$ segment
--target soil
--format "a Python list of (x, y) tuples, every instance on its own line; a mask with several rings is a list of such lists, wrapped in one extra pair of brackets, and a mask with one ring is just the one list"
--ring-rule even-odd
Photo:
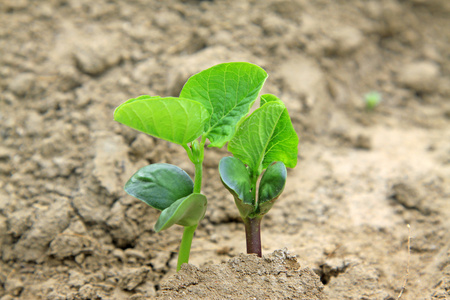
[[(401, 299), (450, 299), (450, 53), (450, 2), (446, 0), (369, 0), (331, 1), (319, 0), (215, 1), (4, 0), (0, 1), (0, 299), (255, 299), (396, 299), (405, 286)], [(124, 193), (123, 184), (140, 166), (163, 161), (180, 166), (192, 175), (194, 169), (181, 147), (141, 134), (113, 121), (113, 109), (126, 100), (142, 94), (176, 97), (188, 76), (215, 64), (230, 61), (248, 61), (262, 66), (270, 75), (262, 92), (277, 94), (286, 104), (300, 138), (298, 167), (289, 171), (286, 191), (262, 222), (263, 259), (245, 254), (244, 228), (232, 198), (219, 181), (217, 166), (226, 149), (206, 149), (204, 192), (210, 204), (193, 242), (190, 264), (176, 274), (177, 249), (183, 228), (176, 227), (157, 234), (152, 230), (158, 212)], [(382, 95), (382, 103), (372, 111), (365, 110), (364, 95), (375, 90)]]

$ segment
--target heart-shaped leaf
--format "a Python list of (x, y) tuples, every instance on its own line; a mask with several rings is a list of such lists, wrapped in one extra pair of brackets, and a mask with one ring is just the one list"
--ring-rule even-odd
[(186, 226), (192, 226), (198, 224), (204, 217), (206, 210), (207, 205), (207, 201), (206, 197), (202, 194), (192, 194), (188, 196), (177, 200), (169, 207), (162, 211), (162, 212), (156, 223), (154, 228), (157, 233), (168, 228), (175, 224)]
[(287, 167), (294, 168), (297, 162), (298, 144), (298, 137), (294, 129), (287, 110), (283, 103), (276, 97), (272, 95), (265, 95), (261, 97), (264, 104), (243, 121), (240, 126), (235, 135), (228, 144), (228, 149), (235, 157), (239, 159), (249, 167), (252, 173), (259, 174), (273, 162), (278, 161), (282, 161)]
[(287, 173), (285, 165), (281, 162), (276, 162), (269, 165), (269, 166), (263, 175), (260, 182), (258, 196), (258, 202), (259, 214), (262, 215), (266, 214), (272, 207), (275, 202), (281, 194), (284, 189), (286, 181)]
[(232, 157), (225, 157), (221, 159), (219, 166), (219, 171), (221, 179), (223, 184), (230, 192), (233, 196), (236, 204), (239, 210), (242, 217), (245, 218), (254, 211), (254, 201), (251, 189), (251, 182), (248, 171), (243, 163), (239, 159)]
[(256, 65), (244, 62), (223, 63), (212, 67), (190, 77), (184, 86), (180, 94), (181, 97), (195, 100), (204, 105), (210, 114), (211, 118), (205, 129), (205, 135), (211, 142), (210, 147), (221, 147), (233, 137), (237, 123), (249, 112), (250, 108), (254, 103), (261, 88), (268, 75), (263, 69)]
[(193, 191), (194, 183), (187, 173), (178, 167), (173, 165), (162, 163), (156, 163), (144, 167), (138, 170), (129, 180), (125, 186), (125, 191), (129, 194), (143, 201), (149, 205), (159, 210), (164, 210), (170, 206), (179, 199), (190, 195)]
[(210, 115), (204, 106), (196, 101), (181, 98), (169, 97), (163, 98), (159, 97), (141, 96), (137, 98), (130, 99), (115, 109), (114, 120), (135, 129), (156, 137), (181, 145), (186, 145), (196, 139), (203, 134), (205, 126), (208, 122)]

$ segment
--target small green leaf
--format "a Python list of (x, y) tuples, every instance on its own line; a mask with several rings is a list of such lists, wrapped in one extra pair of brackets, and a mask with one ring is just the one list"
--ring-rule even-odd
[(179, 199), (166, 209), (162, 211), (162, 212), (156, 223), (154, 228), (157, 233), (168, 228), (175, 224), (186, 226), (192, 226), (198, 224), (204, 217), (206, 210), (207, 205), (207, 201), (206, 197), (202, 194), (193, 194)]
[(188, 99), (170, 97), (162, 98), (158, 96), (154, 97), (146, 96), (141, 96), (137, 98), (130, 99), (115, 109), (114, 120), (135, 129), (156, 137), (181, 145), (186, 145), (196, 139), (203, 134), (205, 126), (208, 122), (210, 116), (207, 110), (198, 102)]
[(234, 157), (228, 156), (221, 159), (219, 164), (219, 168), (220, 178), (225, 187), (234, 195), (246, 203), (252, 204), (254, 202), (251, 190), (252, 185), (251, 184), (250, 176), (247, 169), (243, 163), (238, 159)]
[(269, 166), (261, 178), (258, 195), (259, 200), (258, 201), (259, 214), (262, 215), (266, 214), (272, 207), (275, 202), (281, 194), (284, 189), (287, 175), (287, 171), (285, 165), (281, 162), (276, 162), (269, 165)]
[(138, 170), (129, 180), (125, 186), (125, 191), (132, 196), (133, 196), (153, 207), (159, 210), (163, 210), (167, 208), (180, 198), (190, 195), (193, 191), (194, 183), (187, 173), (178, 167), (173, 165), (162, 163), (156, 163), (144, 167)]
[(280, 161), (290, 168), (294, 168), (297, 162), (298, 144), (298, 137), (294, 129), (287, 110), (283, 103), (277, 97), (270, 95), (264, 95), (262, 98), (263, 105), (255, 111), (241, 123), (239, 128), (234, 136), (228, 145), (228, 149), (235, 157), (239, 159), (249, 167), (252, 173), (259, 174), (273, 162)]
[(249, 111), (255, 101), (260, 90), (268, 75), (262, 68), (253, 64), (242, 62), (220, 64), (212, 67), (190, 77), (184, 86), (180, 94), (181, 97), (195, 100), (204, 105), (210, 114), (211, 118), (205, 129), (206, 133), (205, 135), (211, 142), (210, 147), (221, 147), (232, 138), (237, 124)]
[(241, 161), (236, 158), (232, 157), (225, 157), (220, 160), (219, 166), (219, 171), (221, 179), (225, 187), (236, 197), (241, 200), (245, 203), (249, 204), (253, 204), (253, 198), (251, 190), (251, 182), (248, 171), (245, 166)]
[(255, 210), (254, 201), (251, 189), (251, 180), (249, 176), (248, 170), (242, 162), (236, 158), (232, 157), (225, 157), (221, 159), (219, 166), (219, 171), (221, 179), (223, 184), (230, 192), (233, 196), (237, 207), (239, 211), (242, 218), (245, 218), (251, 214)]

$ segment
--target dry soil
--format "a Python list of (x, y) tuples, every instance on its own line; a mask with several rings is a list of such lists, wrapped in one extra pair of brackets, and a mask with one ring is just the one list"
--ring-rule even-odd
[[(0, 299), (180, 299), (397, 299), (408, 274), (408, 281), (401, 299), (450, 299), (450, 0), (351, 0), (347, 1), (305, 0), (126, 1), (112, 0), (1, 0), (0, 11)], [(300, 139), (298, 167), (289, 171), (287, 187), (280, 200), (262, 221), (264, 259), (246, 255), (243, 226), (231, 196), (222, 188), (216, 167), (227, 149), (206, 149), (204, 193), (210, 201), (206, 215), (195, 235), (190, 264), (175, 275), (177, 249), (183, 228), (175, 227), (157, 234), (152, 230), (158, 212), (124, 193), (123, 184), (140, 166), (163, 161), (183, 167), (192, 175), (193, 167), (181, 147), (141, 134), (112, 121), (113, 109), (126, 100), (141, 95), (177, 96), (187, 77), (216, 63), (244, 60), (261, 65), (270, 75), (262, 92), (277, 94), (286, 104)], [(382, 103), (372, 111), (365, 110), (364, 95), (372, 90), (382, 94)]]

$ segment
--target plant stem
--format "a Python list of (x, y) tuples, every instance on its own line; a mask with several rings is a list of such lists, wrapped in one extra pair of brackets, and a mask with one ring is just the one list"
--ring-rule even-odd
[(193, 193), (201, 193), (202, 177), (203, 169), (202, 165), (203, 161), (199, 161), (201, 162), (195, 163), (195, 169), (194, 182), (194, 186)]
[[(198, 141), (193, 141), (190, 149), (187, 145), (183, 146), (187, 152), (190, 159), (194, 164), (195, 168), (193, 193), (201, 193), (203, 167), (204, 151), (204, 147), (206, 140), (203, 136), (199, 145)], [(180, 245), (177, 266), (177, 273), (181, 268), (181, 264), (189, 262), (190, 251), (193, 237), (198, 224), (191, 226), (185, 226), (182, 239)]]
[(260, 227), (262, 218), (262, 216), (258, 216), (254, 218), (245, 218), (244, 221), (246, 236), (247, 254), (253, 254), (251, 253), (257, 254), (258, 257), (262, 257), (261, 242), (261, 231)]
[(203, 136), (200, 143), (196, 140), (191, 143), (191, 149), (187, 148), (185, 149), (188, 153), (190, 159), (194, 164), (195, 168), (194, 181), (194, 186), (193, 193), (201, 193), (202, 177), (204, 154), (204, 147), (206, 140), (205, 136), (204, 138)]
[(194, 235), (194, 233), (198, 225), (197, 223), (196, 225), (183, 227), (185, 228), (184, 229), (182, 240), (181, 240), (179, 252), (177, 266), (177, 272), (181, 269), (181, 265), (184, 263), (188, 263), (189, 262), (189, 258), (192, 240)]

